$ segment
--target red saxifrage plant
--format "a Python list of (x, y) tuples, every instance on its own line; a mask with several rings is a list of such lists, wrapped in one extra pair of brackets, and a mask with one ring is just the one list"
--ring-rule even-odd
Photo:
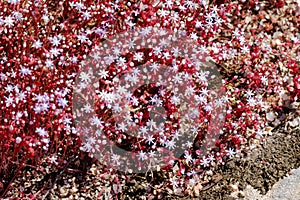
[[(171, 174), (166, 181), (166, 188), (172, 188), (177, 194), (185, 194), (185, 188), (196, 187), (198, 180), (218, 164), (224, 164), (230, 158), (246, 154), (254, 139), (262, 139), (267, 135), (265, 127), (278, 124), (284, 107), (288, 107), (299, 101), (300, 94), (299, 61), (299, 34), (285, 36), (275, 32), (270, 21), (266, 20), (262, 7), (268, 5), (273, 9), (285, 12), (286, 5), (284, 1), (275, 1), (275, 8), (271, 7), (273, 1), (260, 2), (256, 1), (180, 1), (134, 1), (130, 2), (120, 1), (111, 2), (79, 1), (27, 1), (9, 0), (0, 2), (0, 139), (1, 177), (9, 179), (27, 163), (36, 164), (44, 160), (52, 165), (63, 166), (74, 155), (78, 155), (81, 150), (88, 151), (92, 156), (92, 148), (88, 148), (81, 140), (85, 132), (74, 126), (74, 116), (72, 112), (72, 98), (75, 81), (85, 67), (84, 63), (94, 48), (106, 40), (118, 34), (137, 29), (149, 27), (158, 27), (176, 32), (181, 31), (195, 42), (198, 51), (210, 57), (219, 67), (220, 72), (223, 76), (223, 82), (225, 95), (213, 104), (224, 106), (224, 121), (219, 138), (215, 140), (215, 148), (204, 157), (200, 150), (206, 135), (207, 126), (198, 127), (195, 138), (186, 145), (186, 150), (175, 168), (172, 162), (163, 169)], [(148, 88), (141, 88), (142, 93), (134, 93), (130, 97), (133, 109), (145, 106), (141, 111), (128, 117), (141, 119), (137, 124), (143, 126), (150, 122), (147, 109), (150, 105), (151, 98), (162, 101), (169, 117), (176, 112), (176, 99), (172, 93), (159, 96), (158, 89), (152, 86)], [(162, 133), (139, 143), (133, 139), (123, 147), (132, 150), (131, 145), (136, 146), (141, 162), (147, 157), (143, 152), (154, 150), (153, 141), (160, 141), (161, 146), (172, 149), (172, 138), (177, 130), (169, 131), (162, 130)], [(114, 57), (102, 79), (102, 90), (108, 92), (115, 86), (109, 82), (112, 73), (120, 63), (119, 55)], [(203, 107), (199, 116), (204, 117), (198, 121), (208, 121), (209, 101), (203, 96), (203, 90), (195, 95)], [(126, 129), (123, 125), (117, 131), (115, 126), (106, 126), (105, 131), (109, 131), (108, 137), (115, 143), (125, 137), (121, 130)], [(99, 117), (95, 122), (103, 126), (111, 114), (102, 108), (103, 94), (96, 107)], [(257, 19), (262, 21), (258, 27), (248, 30), (246, 24), (250, 22), (246, 15), (250, 12), (258, 15)], [(152, 65), (157, 57), (142, 57), (144, 63), (151, 60)], [(299, 30), (299, 19), (290, 19)], [(165, 57), (161, 57), (160, 62), (170, 61)], [(160, 50), (158, 54), (165, 54), (168, 50)], [(170, 58), (174, 58), (174, 52), (169, 51)], [(134, 53), (148, 54), (149, 50)], [(192, 77), (196, 72), (189, 72), (187, 76)], [(124, 64), (131, 59), (125, 56)], [(296, 2), (292, 2), (296, 11), (297, 7)], [(140, 62), (137, 54), (135, 62)], [(298, 18), (300, 12), (294, 11)], [(196, 88), (201, 91), (199, 86), (195, 83)], [(137, 63), (130, 70), (134, 70)]]

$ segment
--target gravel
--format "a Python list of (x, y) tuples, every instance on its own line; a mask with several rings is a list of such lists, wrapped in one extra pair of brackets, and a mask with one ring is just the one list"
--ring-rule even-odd
[(245, 200), (275, 200), (291, 200), (300, 199), (300, 168), (299, 168), (292, 170), (288, 176), (278, 181), (266, 195), (262, 195), (255, 189), (252, 186), (248, 185), (244, 191), (245, 195)]

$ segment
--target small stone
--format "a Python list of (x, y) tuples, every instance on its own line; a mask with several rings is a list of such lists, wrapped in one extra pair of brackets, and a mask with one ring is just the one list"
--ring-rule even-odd
[(75, 193), (78, 191), (78, 188), (74, 187), (72, 187), (71, 192), (72, 193), (74, 194)]
[(63, 187), (62, 187), (60, 188), (59, 189), (59, 193), (60, 197), (66, 197), (68, 195), (69, 191), (67, 188)]
[(238, 183), (234, 184), (231, 184), (230, 187), (235, 191), (239, 190), (238, 189)]
[(266, 115), (266, 119), (269, 121), (274, 121), (276, 117), (275, 113), (272, 111), (268, 112)]
[(203, 187), (199, 182), (194, 188), (195, 196), (197, 196), (197, 198), (200, 194), (200, 192), (203, 188)]

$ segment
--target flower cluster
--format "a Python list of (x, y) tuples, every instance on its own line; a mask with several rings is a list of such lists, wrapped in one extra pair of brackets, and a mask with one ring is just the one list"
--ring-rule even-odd
[[(114, 48), (107, 48), (107, 42), (97, 46), (91, 54), (91, 59), (87, 59), (80, 72), (73, 96), (73, 111), (81, 110), (82, 112), (75, 112), (75, 119), (78, 123), (78, 133), (86, 138), (82, 149), (95, 155), (105, 156), (104, 147), (110, 145), (119, 147), (120, 152), (122, 148), (131, 153), (122, 152), (123, 158), (118, 157), (118, 166), (123, 160), (127, 161), (122, 168), (124, 170), (130, 166), (128, 162), (130, 155), (134, 152), (140, 161), (140, 165), (144, 164), (147, 170), (150, 164), (156, 164), (163, 158), (162, 162), (166, 160), (170, 162), (165, 157), (179, 157), (188, 148), (192, 147), (194, 137), (204, 137), (204, 135), (216, 139), (219, 135), (217, 123), (221, 124), (224, 118), (222, 114), (222, 102), (215, 106), (217, 99), (222, 97), (222, 82), (216, 66), (210, 64), (206, 61), (205, 55), (194, 53), (200, 51), (200, 47), (195, 46), (193, 39), (188, 40), (184, 32), (177, 34), (154, 26), (127, 33), (111, 39), (113, 42), (108, 43)], [(116, 156), (114, 152), (109, 151), (110, 157), (102, 160), (113, 164)], [(205, 150), (211, 149), (208, 146), (213, 144), (207, 144)], [(96, 112), (90, 111), (94, 105)], [(180, 151), (175, 156), (173, 150)], [(171, 51), (167, 49), (172, 46)], [(135, 34), (139, 35), (131, 38)], [(136, 160), (131, 163), (136, 164)], [(148, 40), (144, 41), (146, 36)]]

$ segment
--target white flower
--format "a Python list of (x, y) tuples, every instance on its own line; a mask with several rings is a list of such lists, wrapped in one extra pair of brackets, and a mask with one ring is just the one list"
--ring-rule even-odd
[(169, 15), (170, 11), (165, 10), (161, 9), (160, 8), (157, 12), (157, 14), (161, 16), (162, 17), (167, 17), (165, 16)]
[(43, 20), (46, 25), (50, 20), (48, 16), (49, 15), (44, 14), (42, 17), (42, 21)]
[(16, 140), (16, 141), (17, 144), (21, 143), (22, 139), (21, 137), (17, 137)]
[(32, 71), (30, 69), (26, 68), (23, 66), (19, 69), (21, 76), (25, 76), (26, 75), (31, 74)]
[(50, 51), (51, 54), (56, 57), (60, 54), (61, 49), (57, 49), (56, 46), (54, 49), (53, 47)]
[(240, 32), (238, 28), (237, 28), (233, 31), (232, 36), (234, 38), (238, 38), (240, 36)]
[(44, 103), (41, 104), (40, 107), (43, 111), (48, 111), (49, 107), (49, 104), (44, 102)]
[(124, 66), (126, 62), (126, 59), (124, 57), (120, 57), (117, 62), (117, 65), (120, 66)]
[(8, 0), (8, 4), (9, 3), (16, 5), (19, 3), (19, 0)]
[(107, 33), (105, 29), (99, 27), (95, 29), (97, 30), (93, 31), (97, 34), (98, 34), (104, 38), (107, 37)]
[(180, 4), (179, 7), (179, 8), (183, 13), (187, 8), (185, 6)]
[(112, 110), (116, 113), (121, 113), (123, 109), (122, 108), (119, 104), (115, 104), (112, 109), (114, 109)]
[(160, 54), (162, 50), (161, 47), (157, 46), (153, 48), (153, 51), (156, 56)]
[(220, 107), (224, 105), (222, 100), (223, 99), (219, 98), (214, 101), (214, 105), (217, 107)]
[(155, 62), (150, 65), (151, 71), (152, 73), (152, 71), (157, 72), (159, 67), (159, 65)]
[(82, 42), (82, 43), (87, 41), (88, 39), (86, 35), (82, 34), (83, 35), (78, 35), (77, 37), (80, 42)]
[(214, 162), (215, 160), (215, 158), (212, 154), (208, 156), (208, 160), (211, 162)]
[(133, 60), (137, 60), (139, 62), (143, 61), (144, 54), (142, 52), (138, 52), (134, 54), (133, 59)]
[(201, 21), (197, 20), (195, 26), (197, 28), (203, 28), (203, 25)]
[(102, 126), (102, 125), (104, 122), (100, 120), (102, 119), (96, 116), (92, 116), (94, 117), (91, 119), (91, 124), (93, 125), (100, 126), (98, 127)]
[(83, 18), (84, 20), (88, 20), (91, 16), (90, 12), (88, 11), (86, 11), (82, 13)]
[(63, 119), (63, 123), (66, 125), (71, 125), (72, 123), (72, 119), (68, 117), (64, 117)]
[(193, 142), (189, 141), (186, 143), (186, 147), (188, 148), (192, 148), (193, 146)]
[(5, 99), (6, 105), (6, 107), (9, 107), (14, 101), (14, 100), (10, 95), (9, 97), (5, 97), (6, 101)]
[(64, 98), (58, 98), (57, 103), (58, 101), (58, 105), (64, 108), (65, 107), (68, 105), (68, 101)]
[(42, 112), (43, 111), (43, 107), (42, 109), (41, 105), (37, 104), (34, 109), (35, 113), (38, 114)]
[(257, 102), (253, 97), (249, 97), (247, 100), (248, 104), (252, 107), (254, 107), (257, 103)]
[(163, 38), (161, 39), (160, 40), (160, 45), (164, 47), (168, 45), (169, 44), (169, 40), (168, 40), (164, 38)]
[(139, 103), (138, 98), (137, 99), (134, 95), (131, 99), (132, 103), (132, 105), (137, 106), (138, 106)]
[(41, 137), (44, 137), (48, 135), (48, 132), (43, 128), (39, 128), (41, 127), (35, 129), (37, 130), (34, 132), (39, 133), (37, 134)]
[(181, 104), (180, 103), (180, 98), (178, 98), (178, 97), (174, 95), (174, 96), (171, 97), (171, 103), (177, 105)]
[(197, 183), (196, 182), (192, 177), (189, 181), (189, 184), (193, 186)]
[(210, 160), (206, 158), (205, 159), (204, 155), (200, 162), (200, 165), (203, 165), (203, 167), (208, 167), (210, 162)]
[(197, 40), (198, 38), (197, 33), (194, 33), (194, 32), (190, 34), (190, 36), (193, 40)]
[(89, 143), (93, 145), (95, 145), (96, 141), (97, 140), (93, 137), (90, 137), (87, 139), (88, 143)]
[(213, 18), (216, 17), (216, 16), (214, 12), (209, 12), (211, 13), (207, 13), (205, 16), (206, 20), (206, 22), (211, 22), (215, 19)]
[(200, 92), (202, 95), (208, 96), (208, 92), (209, 92), (206, 88), (202, 88)]
[(138, 154), (139, 160), (142, 160), (143, 161), (147, 159), (148, 158), (146, 153), (142, 151), (141, 150)]
[[(146, 126), (142, 126), (141, 128), (140, 126), (139, 132), (144, 135), (145, 134), (149, 131), (148, 130)], [(151, 135), (150, 134), (150, 136), (151, 136)]]
[(170, 59), (171, 56), (169, 52), (168, 51), (163, 53), (163, 58), (166, 59)]
[(81, 72), (79, 77), (82, 81), (86, 82), (90, 82), (91, 80), (90, 75), (89, 74), (85, 72)]
[(256, 131), (256, 136), (259, 137), (263, 137), (265, 134), (263, 130), (260, 129)]
[(188, 86), (185, 92), (186, 97), (187, 96), (191, 96), (190, 95), (194, 94), (195, 90), (195, 87), (193, 86)]
[(194, 97), (197, 102), (197, 103), (202, 104), (206, 104), (207, 102), (207, 98), (205, 96), (201, 95), (195, 95)]
[(80, 2), (76, 2), (75, 4), (76, 10), (80, 11), (81, 10), (85, 8), (85, 5), (84, 4)]
[(168, 8), (172, 8), (172, 6), (174, 2), (172, 0), (168, 0), (165, 2), (165, 6)]
[(128, 130), (127, 125), (123, 122), (117, 125), (119, 126), (117, 127), (119, 131), (120, 129), (123, 133), (124, 132)]
[(149, 102), (153, 105), (157, 103), (157, 100), (159, 100), (158, 96), (156, 95), (152, 96), (151, 95)]
[(82, 108), (83, 111), (87, 113), (90, 113), (92, 110), (91, 106), (88, 104), (86, 104), (85, 103), (84, 108)]
[(245, 97), (250, 97), (254, 95), (253, 91), (251, 90), (247, 90), (245, 95), (247, 96)]
[(46, 59), (45, 63), (47, 68), (49, 69), (53, 69), (53, 67), (54, 65), (52, 60), (48, 59)]
[(121, 53), (121, 51), (119, 47), (114, 47), (113, 50), (114, 55), (119, 56)]
[(267, 86), (268, 84), (268, 78), (266, 76), (262, 76), (261, 79), (262, 83)]
[(113, 162), (117, 164), (121, 163), (119, 162), (120, 158), (120, 155), (114, 154), (111, 156)]
[(147, 141), (145, 141), (149, 144), (154, 143), (154, 139), (155, 139), (152, 134), (149, 134), (147, 137)]
[(10, 29), (14, 24), (14, 21), (12, 17), (11, 16), (7, 16), (7, 18), (6, 16), (4, 22), (6, 27), (7, 25)]
[(138, 76), (134, 74), (130, 75), (128, 75), (127, 79), (128, 77), (128, 80), (132, 86), (137, 84), (138, 80)]
[(15, 118), (17, 119), (15, 120), (19, 120), (23, 115), (24, 114), (20, 111), (18, 111)]
[(155, 151), (150, 150), (150, 152), (148, 154), (150, 158), (154, 158), (156, 156)]
[(222, 96), (222, 99), (223, 103), (229, 103), (230, 101), (229, 102), (229, 97), (227, 96)]
[(76, 56), (72, 56), (72, 57), (68, 59), (73, 63), (77, 63), (78, 62), (78, 58)]
[(178, 140), (180, 136), (181, 137), (182, 136), (179, 130), (176, 130), (173, 135), (173, 139), (176, 140)]
[(229, 158), (233, 158), (236, 153), (234, 149), (232, 148), (228, 148), (230, 149), (226, 150), (226, 152), (229, 157)]
[(246, 54), (250, 52), (249, 47), (247, 46), (242, 46), (241, 48), (241, 52), (244, 54)]
[(91, 152), (93, 148), (93, 146), (87, 141), (86, 140), (82, 147), (80, 147), (80, 150), (87, 152)]
[(204, 108), (205, 111), (208, 112), (212, 111), (213, 109), (211, 105), (205, 105)]
[(103, 70), (99, 70), (101, 71), (97, 74), (101, 77), (99, 78), (106, 79), (108, 76), (108, 70), (107, 72), (104, 68)]
[(110, 104), (115, 102), (117, 98), (117, 97), (116, 93), (110, 92), (112, 93), (103, 92), (103, 94), (101, 90), (100, 94), (101, 92), (100, 97), (105, 101), (107, 105), (105, 106), (111, 106)]
[(57, 156), (55, 155), (51, 155), (53, 156), (49, 157), (50, 162), (53, 164), (57, 165), (58, 164), (57, 160)]
[(174, 178), (171, 178), (170, 180), (172, 186), (173, 184), (173, 187), (178, 187), (178, 181)]
[(7, 85), (5, 88), (6, 92), (10, 92), (9, 93), (13, 91), (14, 87), (11, 85)]
[(32, 46), (34, 48), (38, 49), (42, 47), (43, 43), (39, 40), (38, 40), (34, 42)]
[(184, 157), (186, 160), (186, 162), (191, 163), (193, 162), (193, 159), (191, 155), (187, 152), (186, 152), (184, 156)]
[(190, 172), (187, 172), (188, 177), (189, 176), (193, 176), (197, 174), (195, 170), (191, 170)]
[(37, 94), (36, 97), (35, 97), (38, 102), (43, 102), (43, 95)]
[(166, 145), (165, 144), (166, 148), (168, 148), (170, 150), (174, 149), (176, 147), (175, 142), (174, 140), (167, 140)]
[(182, 75), (181, 73), (177, 73), (173, 78), (173, 80), (172, 80), (175, 84), (179, 84), (183, 81), (182, 80), (181, 74)]
[(150, 131), (152, 131), (154, 127), (155, 129), (156, 127), (156, 122), (152, 119), (150, 119), (150, 120), (146, 122), (146, 125), (150, 127)]
[[(243, 45), (244, 44), (246, 40), (244, 36), (241, 36), (239, 39), (240, 44)], [(248, 47), (247, 46), (247, 48), (248, 48)]]
[(190, 129), (193, 135), (198, 134), (199, 128), (198, 126), (191, 126), (191, 128)]
[(51, 141), (50, 140), (49, 138), (44, 138), (40, 140), (44, 143), (47, 144)]
[(184, 6), (186, 6), (188, 8), (193, 8), (194, 4), (193, 6), (193, 1), (189, 0), (186, 0), (184, 4)]
[(59, 38), (55, 36), (56, 37), (49, 38), (49, 39), (52, 44), (52, 45), (57, 46), (61, 45), (60, 44), (60, 39)]

